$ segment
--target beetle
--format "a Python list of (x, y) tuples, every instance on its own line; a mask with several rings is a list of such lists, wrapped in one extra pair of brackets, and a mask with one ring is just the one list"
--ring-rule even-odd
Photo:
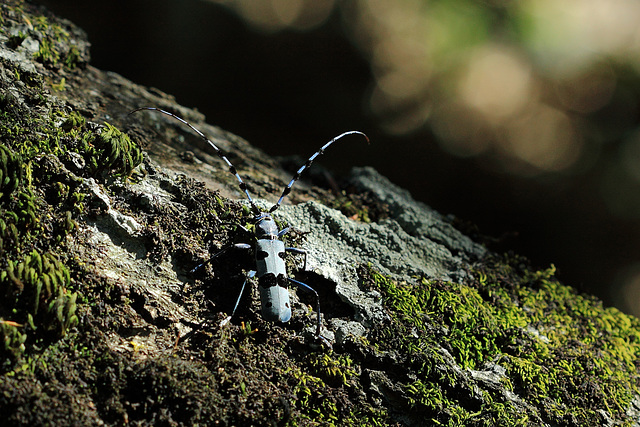
[(304, 263), (303, 270), (306, 270), (307, 252), (302, 249), (286, 247), (281, 239), (291, 228), (279, 229), (272, 215), (281, 205), (283, 201), (306, 169), (310, 167), (314, 160), (336, 141), (348, 135), (362, 135), (369, 144), (367, 135), (359, 131), (347, 131), (337, 136), (325, 144), (317, 151), (299, 168), (286, 186), (277, 202), (267, 211), (263, 211), (256, 205), (249, 192), (247, 186), (233, 165), (222, 151), (203, 133), (184, 119), (170, 112), (154, 107), (141, 107), (130, 112), (130, 114), (143, 110), (155, 111), (173, 118), (187, 126), (205, 141), (226, 164), (230, 173), (236, 177), (240, 189), (244, 192), (253, 212), (255, 225), (254, 230), (255, 244), (239, 243), (227, 246), (214, 255), (205, 262), (195, 267), (193, 272), (222, 254), (231, 249), (249, 250), (253, 249), (255, 257), (255, 269), (248, 272), (233, 310), (230, 316), (223, 320), (222, 325), (228, 323), (234, 315), (244, 292), (245, 287), (250, 278), (257, 277), (261, 301), (261, 316), (268, 321), (288, 322), (291, 317), (291, 309), (288, 285), (291, 283), (315, 295), (317, 316), (316, 337), (322, 338), (321, 333), (321, 322), (320, 301), (318, 293), (310, 286), (300, 281), (288, 277), (284, 260), (287, 252), (304, 256)]

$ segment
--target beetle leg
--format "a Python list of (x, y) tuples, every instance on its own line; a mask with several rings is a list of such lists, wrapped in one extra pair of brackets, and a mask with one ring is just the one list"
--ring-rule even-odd
[(290, 231), (290, 227), (287, 227), (280, 231), (279, 231), (277, 235), (279, 239)]
[(244, 290), (249, 279), (254, 277), (256, 273), (257, 272), (252, 270), (248, 273), (242, 286), (235, 305), (231, 315), (226, 318), (220, 323), (220, 327), (224, 326), (231, 320), (235, 313), (237, 309), (241, 299), (244, 292)]
[(321, 337), (321, 320), (320, 301), (318, 293), (312, 288), (308, 285), (304, 283), (291, 278), (287, 279), (299, 287), (314, 294), (316, 299), (317, 322), (316, 335), (317, 337)]
[(207, 260), (199, 264), (191, 270), (190, 269), (190, 274), (192, 274), (207, 264), (211, 262), (216, 258), (231, 249), (240, 249), (247, 250), (252, 248), (251, 244), (243, 243), (236, 243), (238, 244), (228, 245), (224, 247), (219, 251)]

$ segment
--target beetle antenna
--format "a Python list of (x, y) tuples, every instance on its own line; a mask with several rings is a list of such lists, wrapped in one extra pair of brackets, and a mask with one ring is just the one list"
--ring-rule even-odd
[(271, 213), (278, 209), (286, 196), (290, 193), (293, 186), (300, 178), (301, 174), (308, 168), (309, 168), (315, 159), (320, 155), (322, 155), (327, 148), (336, 141), (347, 135), (354, 134), (362, 135), (366, 139), (367, 143), (370, 143), (369, 139), (365, 133), (358, 131), (349, 131), (341, 134), (337, 136), (323, 146), (308, 159), (303, 166), (300, 167), (284, 190), (282, 194), (277, 203), (273, 205), (269, 211)]
[(233, 165), (222, 151), (203, 133), (188, 122), (180, 117), (167, 111), (154, 107), (142, 107), (134, 110), (129, 113), (130, 114), (143, 110), (157, 111), (158, 112), (171, 117), (186, 125), (195, 132), (212, 147), (217, 155), (221, 159), (227, 164), (229, 172), (237, 178), (240, 189), (245, 193), (255, 214), (260, 214), (261, 211), (254, 202), (248, 191), (248, 188), (246, 184), (242, 179)]

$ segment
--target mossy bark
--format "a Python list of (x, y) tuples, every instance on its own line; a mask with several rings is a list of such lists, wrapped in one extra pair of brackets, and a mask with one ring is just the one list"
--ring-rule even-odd
[(206, 123), (201, 114), (176, 104), (172, 97), (89, 66), (89, 45), (81, 29), (29, 3), (13, 0), (0, 4), (0, 174), (0, 330), (5, 344), (0, 349), (0, 414), (11, 425), (119, 425), (130, 423), (145, 425), (640, 425), (640, 322), (556, 281), (553, 268), (533, 270), (521, 256), (496, 254), (456, 230), (453, 222), (420, 203), (369, 168), (355, 170), (339, 195), (333, 193), (315, 164), (275, 215), (280, 227), (292, 226), (286, 244), (308, 250), (307, 272), (293, 256), (286, 260), (291, 275), (319, 291), (323, 313), (323, 333), (334, 344), (331, 350), (314, 341), (315, 300), (292, 288), (293, 319), (285, 325), (262, 320), (254, 288), (248, 292), (230, 325), (219, 325), (234, 305), (247, 270), (252, 268), (251, 254), (230, 250), (192, 273), (193, 269), (229, 243), (251, 242), (252, 217), (235, 178), (205, 142), (175, 121), (150, 112), (127, 115), (134, 107), (153, 106), (173, 111), (206, 133), (237, 168), (261, 206), (278, 195), (300, 162), (277, 161), (239, 138)]

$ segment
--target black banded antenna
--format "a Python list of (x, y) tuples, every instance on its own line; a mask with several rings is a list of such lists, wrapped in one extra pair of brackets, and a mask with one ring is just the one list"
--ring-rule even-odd
[(142, 107), (134, 110), (129, 113), (130, 114), (143, 110), (147, 110), (156, 111), (171, 117), (186, 125), (195, 132), (212, 147), (218, 156), (220, 158), (227, 164), (229, 172), (238, 180), (240, 189), (246, 194), (247, 198), (250, 203), (253, 210), (256, 215), (260, 215), (261, 211), (254, 202), (249, 192), (247, 186), (238, 173), (235, 167), (226, 156), (223, 151), (218, 148), (207, 136), (188, 122), (180, 117), (167, 111), (154, 107)]
[(282, 194), (277, 203), (273, 205), (269, 211), (270, 214), (279, 208), (284, 198), (290, 193), (293, 186), (300, 178), (301, 174), (309, 167), (318, 156), (324, 154), (324, 152), (331, 144), (345, 136), (352, 134), (356, 134), (364, 136), (367, 142), (370, 143), (369, 139), (365, 133), (358, 131), (347, 131), (337, 136), (323, 146), (308, 159), (303, 166), (300, 167), (284, 190)]
[[(221, 159), (227, 164), (229, 172), (237, 178), (240, 189), (244, 192), (254, 212), (259, 219), (268, 214), (261, 211), (253, 200), (249, 192), (246, 184), (242, 179), (236, 169), (223, 152), (203, 133), (188, 122), (180, 117), (174, 114), (156, 107), (142, 107), (134, 110), (129, 113), (130, 114), (143, 110), (155, 111), (171, 117), (186, 125), (204, 140), (212, 147), (217, 155)], [(324, 153), (326, 149), (336, 141), (348, 135), (356, 134), (361, 135), (366, 139), (367, 143), (370, 143), (369, 138), (363, 132), (357, 131), (347, 131), (337, 136), (325, 144), (317, 151), (299, 168), (283, 191), (277, 202), (272, 206), (268, 212), (269, 214), (278, 209), (285, 198), (291, 191), (294, 184), (298, 181), (305, 170), (310, 167), (316, 158)]]

